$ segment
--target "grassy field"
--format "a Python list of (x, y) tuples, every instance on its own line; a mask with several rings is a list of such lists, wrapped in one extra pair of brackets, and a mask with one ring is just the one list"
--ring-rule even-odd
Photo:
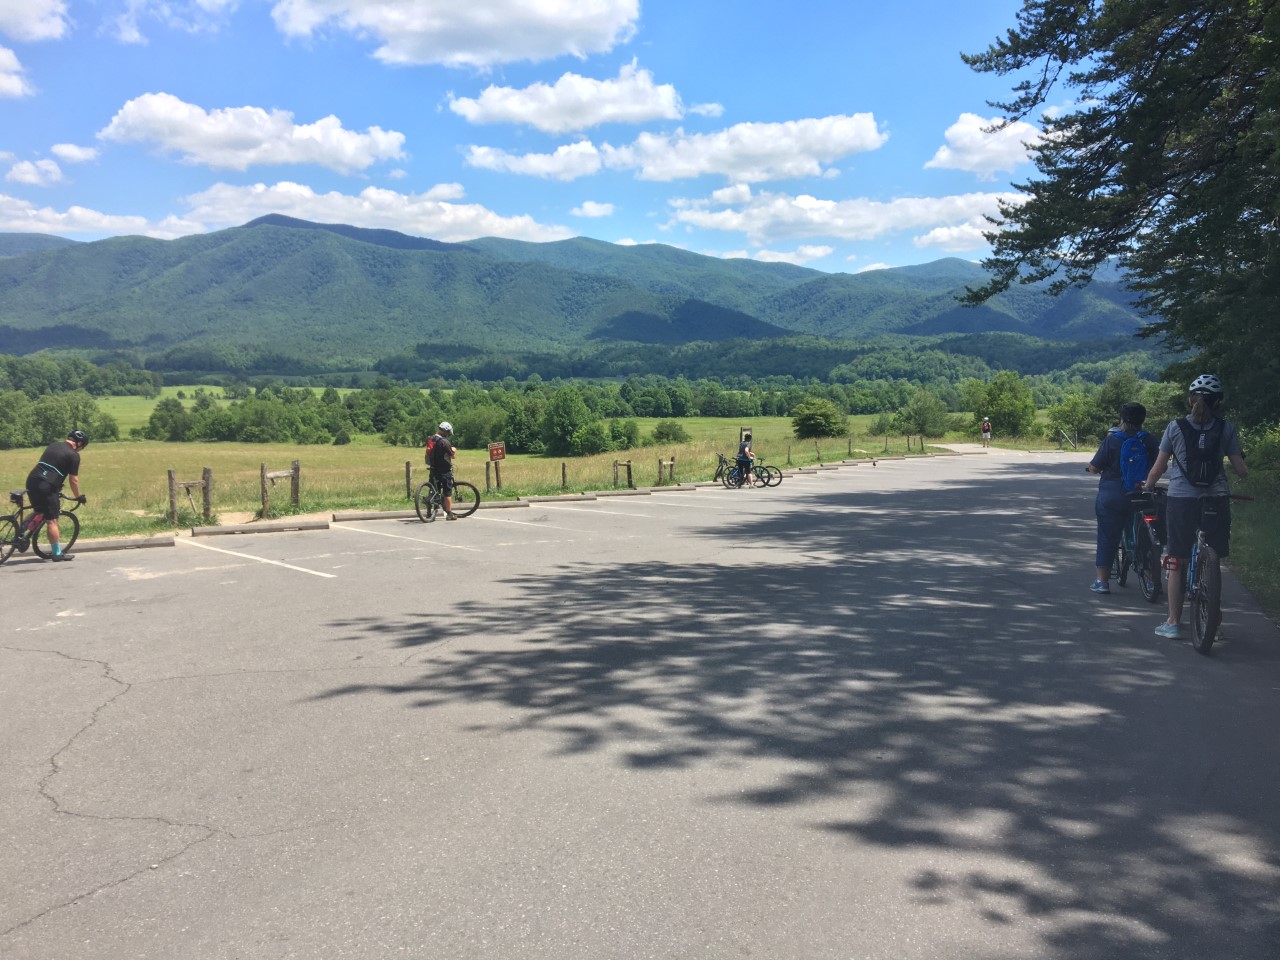
[[(255, 513), (260, 510), (260, 472), (263, 462), (269, 471), (286, 470), (295, 459), (300, 461), (302, 478), (299, 511), (303, 513), (355, 509), (402, 509), (407, 506), (405, 472), (406, 461), (420, 480), (422, 455), (419, 449), (387, 446), (377, 437), (361, 436), (348, 446), (329, 446), (133, 441), (93, 444), (85, 454), (82, 469), (82, 486), (92, 502), (83, 512), (87, 537), (148, 533), (168, 528), (167, 470), (174, 469), (177, 481), (198, 481), (205, 466), (213, 469), (215, 514)], [(692, 438), (687, 443), (646, 447), (589, 457), (564, 459), (512, 454), (501, 464), (502, 490), (490, 494), (506, 498), (560, 492), (565, 474), (571, 491), (609, 488), (613, 482), (613, 460), (631, 460), (636, 485), (652, 485), (658, 481), (658, 461), (676, 459), (676, 479), (684, 482), (709, 479), (715, 471), (718, 451), (733, 456), (738, 442), (738, 423), (706, 417), (681, 421)], [(852, 438), (815, 442), (793, 440), (787, 418), (764, 418), (751, 421), (756, 453), (779, 467), (908, 452), (905, 438)], [(0, 473), (13, 490), (21, 487), (39, 449), (0, 451)], [(455, 468), (458, 475), (485, 490), (487, 454), (484, 450), (460, 450)], [(288, 481), (279, 481), (272, 490), (272, 513), (288, 512)], [(183, 498), (183, 526), (194, 521), (192, 505)], [(642, 434), (650, 434), (656, 421), (640, 421)], [(853, 418), (855, 428), (865, 428), (872, 418)], [(195, 508), (201, 506), (198, 491), (193, 497)]]
[[(177, 481), (198, 481), (205, 466), (214, 470), (214, 519), (257, 514), (261, 509), (260, 472), (263, 462), (269, 471), (287, 470), (294, 459), (301, 462), (301, 514), (349, 510), (402, 510), (411, 507), (406, 492), (406, 462), (410, 465), (415, 483), (425, 478), (420, 449), (388, 446), (375, 436), (359, 436), (348, 446), (322, 446), (134, 441), (92, 444), (85, 456), (81, 477), (91, 503), (81, 511), (87, 537), (102, 537), (156, 533), (169, 530), (167, 470), (174, 469)], [(919, 440), (867, 436), (874, 416), (850, 417), (851, 437), (817, 442), (794, 440), (789, 418), (757, 418), (745, 423), (716, 418), (687, 418), (680, 421), (690, 436), (688, 443), (659, 445), (590, 457), (565, 459), (512, 454), (501, 465), (502, 489), (486, 493), (486, 498), (507, 498), (562, 492), (562, 469), (570, 492), (605, 489), (613, 485), (613, 461), (631, 460), (635, 484), (648, 487), (658, 481), (658, 461), (676, 459), (676, 480), (686, 482), (709, 480), (716, 469), (717, 453), (735, 454), (740, 424), (752, 427), (756, 455), (781, 468), (920, 451)], [(1280, 505), (1276, 501), (1277, 477), (1259, 472), (1235, 489), (1258, 497), (1257, 502), (1237, 507), (1231, 566), (1274, 618), (1280, 615)], [(130, 426), (144, 424), (155, 401), (138, 398), (112, 398), (99, 405), (118, 419), (125, 436)], [(0, 451), (0, 476), (10, 489), (20, 489), (39, 449)], [(456, 473), (486, 491), (487, 452), (463, 449), (456, 460)], [(280, 481), (271, 489), (272, 515), (290, 513), (288, 480)], [(203, 523), (198, 491), (190, 504), (184, 497), (180, 504), (180, 526)], [(1057, 448), (1043, 440), (1009, 441), (996, 437), (997, 447), (1024, 449)], [(977, 442), (976, 435), (952, 434), (937, 442)], [(642, 435), (650, 435), (657, 420), (639, 420)], [(171, 387), (163, 395), (175, 395), (182, 388), (190, 399), (194, 389)]]

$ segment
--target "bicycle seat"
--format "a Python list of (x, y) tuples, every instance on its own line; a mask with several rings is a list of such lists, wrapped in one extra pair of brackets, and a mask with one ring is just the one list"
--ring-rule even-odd
[(25, 490), (21, 491), (10, 491), (10, 500), (16, 505), (21, 506), (23, 502), (25, 494)]

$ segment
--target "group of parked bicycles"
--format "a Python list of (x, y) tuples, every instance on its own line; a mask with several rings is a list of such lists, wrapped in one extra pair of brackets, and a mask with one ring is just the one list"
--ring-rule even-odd
[[(1162, 557), (1167, 493), (1162, 487), (1134, 496), (1131, 521), (1124, 528), (1121, 541), (1111, 565), (1111, 577), (1121, 586), (1126, 585), (1130, 570), (1135, 574), (1143, 597), (1151, 603), (1157, 602), (1167, 587), (1167, 576)], [(1186, 602), (1190, 605), (1193, 649), (1208, 656), (1216, 639), (1221, 622), (1221, 562), (1216, 550), (1207, 542), (1203, 522), (1205, 511), (1214, 509), (1211, 501), (1202, 499), (1200, 503), (1201, 515), (1187, 570)], [(1232, 495), (1232, 500), (1251, 500), (1248, 496)]]
[(738, 461), (731, 460), (722, 454), (718, 454), (719, 461), (717, 469), (713, 477), (713, 481), (720, 481), (727, 489), (736, 489), (748, 486), (775, 486), (781, 483), (783, 474), (779, 468), (766, 464), (763, 457), (756, 458), (748, 469), (744, 469)]

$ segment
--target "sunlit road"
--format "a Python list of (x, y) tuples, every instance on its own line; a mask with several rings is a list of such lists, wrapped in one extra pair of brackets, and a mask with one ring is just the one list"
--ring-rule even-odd
[(880, 462), (792, 478), (771, 490), (701, 489), (483, 511), (463, 522), (358, 521), (317, 532), (189, 539), (170, 549), (88, 554), (62, 566), (16, 556), (0, 569), (6, 615), (0, 631), (0, 955), (5, 960), (203, 960), (207, 958), (557, 958), (1037, 958), (1275, 960), (1280, 939), (1280, 635), (1229, 578), (1224, 638), (1209, 659), (1151, 633), (1161, 615), (1133, 587), (1092, 595), (1093, 487), (1077, 456), (999, 454)]

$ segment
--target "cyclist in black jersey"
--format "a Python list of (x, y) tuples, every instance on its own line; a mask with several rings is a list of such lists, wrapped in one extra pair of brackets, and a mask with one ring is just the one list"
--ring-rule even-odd
[(452, 511), (453, 496), (453, 484), (452, 463), (455, 453), (455, 448), (451, 442), (452, 426), (448, 421), (439, 423), (438, 433), (427, 440), (426, 458), (430, 473), (429, 479), (441, 492), (443, 505), (447, 520), (455, 520), (459, 518)]
[[(80, 492), (78, 474), (80, 463), (80, 453), (90, 442), (84, 430), (72, 430), (67, 438), (50, 444), (28, 476), (26, 484), (27, 496), (36, 516), (43, 516), (53, 561), (72, 561), (73, 555), (62, 553), (58, 520), (60, 513), (60, 493), (64, 484), (69, 485), (73, 496), (83, 502), (85, 498)], [(25, 551), (29, 545), (30, 527), (20, 532), (17, 542), (19, 552)]]

